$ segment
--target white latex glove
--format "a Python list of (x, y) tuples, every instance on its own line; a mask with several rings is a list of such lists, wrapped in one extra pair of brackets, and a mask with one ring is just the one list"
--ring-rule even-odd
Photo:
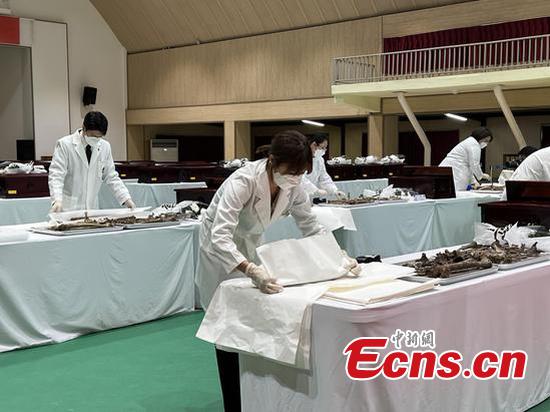
[(135, 209), (136, 207), (135, 203), (131, 200), (133, 199), (129, 199), (124, 203), (124, 207), (125, 205), (126, 207), (131, 209)]
[(321, 197), (326, 197), (328, 193), (327, 191), (322, 189), (318, 189), (316, 193), (316, 196)]
[(483, 173), (481, 179), (484, 180), (491, 181), (491, 176), (489, 174), (485, 173)]
[(266, 271), (263, 266), (259, 266), (251, 262), (247, 266), (245, 270), (245, 275), (251, 278), (252, 282), (262, 293), (271, 294), (279, 293), (283, 291), (283, 287), (277, 284), (275, 279), (270, 277)]
[(63, 211), (62, 202), (61, 200), (57, 200), (53, 202), (53, 203), (50, 210), (51, 213), (58, 213)]
[(349, 257), (345, 250), (341, 250), (345, 260), (344, 267), (344, 268), (348, 270), (348, 272), (352, 274), (353, 276), (358, 277), (361, 273), (362, 269), (359, 265), (356, 259)]
[(346, 194), (342, 191), (338, 191), (334, 194), (339, 198), (345, 198), (346, 196)]

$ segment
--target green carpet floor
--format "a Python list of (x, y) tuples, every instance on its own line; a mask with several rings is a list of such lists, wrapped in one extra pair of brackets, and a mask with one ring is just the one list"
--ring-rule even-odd
[(78, 411), (147, 411), (156, 412), (173, 411), (196, 412), (222, 411), (222, 407), (213, 346), (195, 338), (195, 333), (203, 315), (201, 311), (130, 327), (84, 336), (69, 342), (0, 354), (0, 412)]
[[(0, 354), (0, 412), (114, 411), (187, 412), (214, 412), (223, 411), (217, 376), (213, 346), (194, 338), (195, 333), (203, 315), (201, 311), (130, 327), (85, 336), (69, 342)], [(550, 399), (534, 408), (529, 412), (550, 412)]]

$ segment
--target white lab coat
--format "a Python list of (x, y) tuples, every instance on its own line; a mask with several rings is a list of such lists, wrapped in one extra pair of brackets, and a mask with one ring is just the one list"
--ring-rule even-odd
[(57, 141), (49, 172), (49, 188), (52, 201), (61, 200), (64, 211), (94, 209), (98, 209), (98, 195), (103, 181), (109, 186), (116, 199), (121, 205), (131, 198), (129, 192), (116, 171), (109, 142), (102, 138), (93, 149), (89, 165), (88, 163), (81, 128), (72, 134), (64, 137)]
[(520, 180), (543, 181), (550, 181), (550, 147), (549, 147), (538, 150), (530, 155), (519, 165), (510, 178), (510, 180)]
[(312, 213), (309, 199), (301, 185), (289, 190), (280, 190), (274, 210), (271, 212), (271, 195), (266, 167), (267, 159), (248, 163), (230, 176), (218, 190), (204, 215), (199, 234), (200, 248), (196, 279), (202, 307), (206, 309), (211, 300), (218, 285), (225, 280), (245, 275), (235, 269), (243, 260), (256, 261), (256, 247), (259, 246), (261, 236), (271, 223), (284, 216), (292, 215), (304, 236), (311, 236), (324, 231)]
[(322, 157), (313, 157), (312, 173), (306, 173), (303, 178), (302, 184), (307, 194), (311, 196), (315, 195), (318, 190), (321, 189), (326, 191), (330, 194), (334, 194), (339, 190), (326, 170), (325, 162)]
[[(548, 181), (550, 181), (550, 146), (537, 151), (528, 156), (518, 167), (511, 176), (509, 180)], [(502, 196), (502, 201), (507, 199), (506, 189)]]
[(481, 151), (481, 146), (475, 138), (470, 136), (453, 148), (439, 166), (446, 167), (451, 167), (453, 172), (454, 182), (456, 191), (462, 191), (466, 190), (468, 185), (472, 182), (473, 177), (481, 180), (483, 173), (480, 165)]

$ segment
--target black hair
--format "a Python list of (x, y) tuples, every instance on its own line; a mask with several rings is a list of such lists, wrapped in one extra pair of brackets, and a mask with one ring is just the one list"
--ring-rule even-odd
[(328, 141), (328, 135), (323, 133), (317, 133), (309, 135), (308, 136), (308, 142), (311, 146), (312, 143), (321, 144), (326, 141)]
[(483, 139), (489, 137), (491, 137), (491, 141), (493, 140), (493, 136), (491, 130), (485, 127), (481, 127), (474, 129), (471, 134), (471, 136), (475, 138), (478, 142)]
[(525, 146), (518, 152), (518, 156), (528, 157), (530, 155), (538, 150), (538, 149), (532, 146)]
[(83, 123), (84, 129), (87, 131), (99, 131), (102, 135), (106, 134), (108, 126), (108, 121), (106, 117), (101, 112), (97, 111), (89, 111), (85, 116)]
[(267, 158), (269, 154), (270, 149), (270, 145), (268, 144), (264, 145), (262, 145), (257, 148), (255, 152), (256, 159), (258, 159)]
[(290, 173), (295, 174), (301, 174), (306, 171), (311, 172), (312, 166), (312, 152), (307, 138), (301, 133), (297, 131), (291, 130), (278, 133), (273, 137), (269, 152), (273, 166), (278, 167), (279, 165), (286, 164)]

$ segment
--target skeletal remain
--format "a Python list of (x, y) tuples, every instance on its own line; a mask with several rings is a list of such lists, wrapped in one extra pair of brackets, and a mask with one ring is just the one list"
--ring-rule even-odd
[(453, 251), (446, 250), (437, 254), (433, 258), (428, 258), (424, 253), (419, 260), (406, 263), (406, 266), (414, 267), (418, 275), (432, 277), (439, 277), (444, 278), (454, 276), (465, 272), (490, 268), (494, 264), (508, 264), (539, 256), (541, 251), (537, 249), (536, 244), (530, 247), (523, 245), (519, 246), (513, 245), (503, 245), (496, 242), (488, 246), (478, 244), (474, 242), (470, 244)]

